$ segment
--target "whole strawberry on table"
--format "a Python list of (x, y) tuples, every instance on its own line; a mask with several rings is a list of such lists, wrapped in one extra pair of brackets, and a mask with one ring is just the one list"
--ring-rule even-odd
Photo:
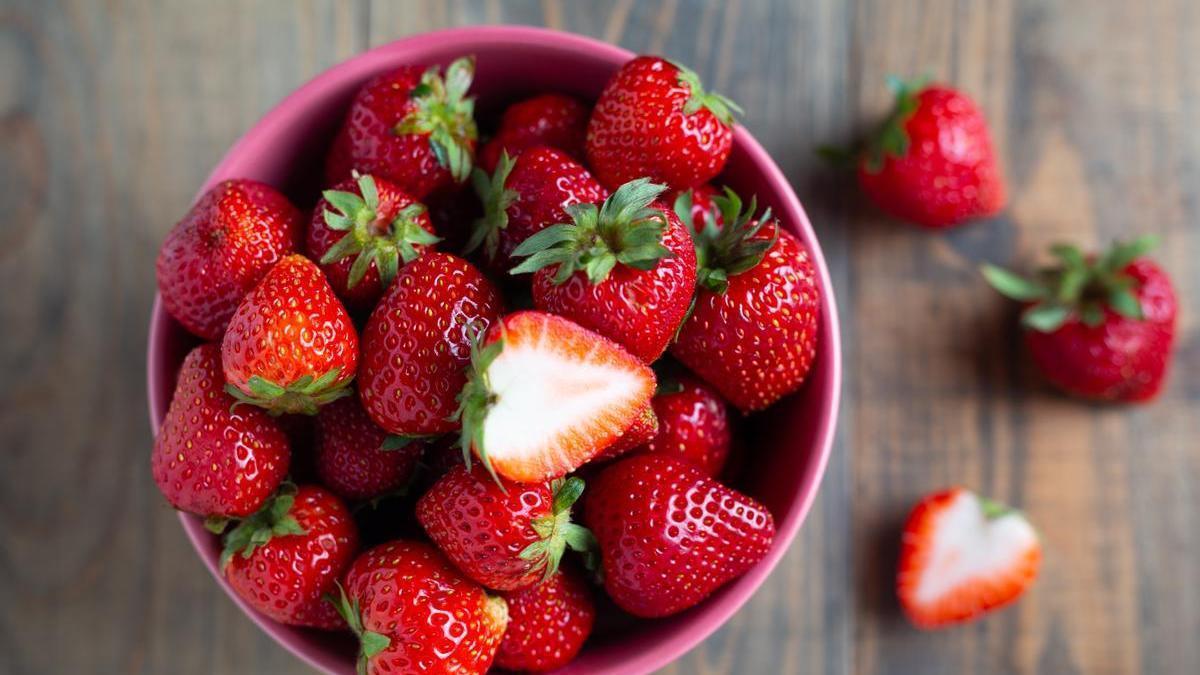
[[(821, 291), (809, 250), (768, 210), (714, 185), (732, 149), (734, 103), (704, 89), (695, 73), (671, 61), (643, 55), (622, 66), (594, 104), (549, 91), (511, 105), (481, 148), (471, 89), (474, 59), (460, 58), (444, 68), (407, 66), (379, 74), (357, 92), (325, 163), (327, 190), (299, 201), (317, 204), (306, 218), (280, 191), (250, 180), (224, 181), (205, 194), (167, 237), (156, 267), (165, 309), (202, 342), (186, 357), (152, 456), (153, 477), (172, 507), (197, 515), (225, 539), (219, 569), (244, 601), (277, 622), (355, 634), (364, 672), (482, 673), (492, 667), (542, 672), (568, 664), (584, 647), (595, 623), (600, 588), (626, 613), (651, 619), (685, 611), (760, 562), (772, 545), (775, 521), (767, 507), (722, 481), (740, 412), (760, 411), (803, 386), (816, 354)], [(298, 415), (316, 419), (311, 472), (319, 484), (290, 480)], [(408, 520), (385, 534), (359, 532), (382, 499), (404, 504)], [(447, 206), (475, 189), (483, 212)], [(668, 382), (654, 370), (671, 358)], [(384, 542), (363, 552), (361, 541)]]

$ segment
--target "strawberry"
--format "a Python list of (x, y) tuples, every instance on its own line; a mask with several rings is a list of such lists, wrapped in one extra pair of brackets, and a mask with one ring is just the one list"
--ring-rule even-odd
[(444, 556), (426, 543), (397, 540), (379, 545), (361, 554), (347, 571), (342, 589), (334, 599), (340, 612), (360, 642), (358, 672), (370, 675), (417, 673), (432, 675), (483, 673), (490, 667), (507, 625), (507, 609), (503, 599), (489, 596), (483, 589), (459, 573)]
[(363, 364), (359, 387), (362, 403), (376, 423), (389, 433), (404, 436), (429, 436), (457, 430), (459, 424), (451, 419), (457, 408), (456, 397), (464, 386), (473, 337), (499, 318), (503, 301), (492, 283), (478, 270), (460, 257), (432, 251), (403, 268), (368, 320), (363, 335)]
[(504, 152), (515, 157), (527, 148), (538, 146), (546, 146), (558, 149), (574, 160), (579, 161), (584, 157), (584, 144), (590, 111), (586, 105), (571, 97), (559, 94), (542, 94), (511, 105), (503, 113), (496, 135), (479, 150), (479, 165), (488, 173), (494, 172)]
[(333, 630), (345, 628), (333, 605), (323, 600), (325, 596), (335, 591), (338, 578), (350, 565), (358, 547), (358, 531), (347, 507), (331, 493), (318, 486), (293, 486), (288, 484), (257, 513), (240, 523), (225, 535), (220, 568), (236, 593), (252, 607), (273, 619), (286, 624)]
[(714, 218), (718, 226), (723, 226), (723, 217), (719, 209), (713, 200), (722, 194), (715, 187), (708, 183), (703, 183), (692, 188), (670, 192), (664, 201), (673, 205), (673, 209), (682, 222), (694, 231), (701, 231), (706, 227), (708, 218)]
[(715, 388), (729, 401), (745, 412), (761, 410), (802, 385), (815, 357), (821, 293), (810, 253), (801, 242), (770, 217), (769, 209), (757, 220), (752, 220), (756, 207), (754, 199), (743, 212), (741, 200), (728, 188), (724, 196), (715, 198), (725, 224), (719, 227), (713, 222), (694, 234), (701, 268), (693, 312), (681, 328), (670, 353)]
[(600, 205), (582, 203), (568, 208), (572, 221), (548, 227), (530, 237), (514, 250), (512, 255), (528, 258), (511, 273), (536, 272), (532, 291), (537, 308), (566, 317), (621, 344), (633, 354), (648, 364), (661, 356), (689, 310), (696, 279), (696, 253), (690, 236), (673, 211), (654, 200), (663, 192), (664, 187), (639, 179), (621, 186)]
[(946, 86), (902, 82), (894, 79), (889, 82), (897, 97), (893, 111), (868, 143), (867, 150), (858, 161), (858, 179), (865, 193), (880, 209), (894, 217), (934, 229), (946, 228), (974, 219), (995, 215), (1004, 207), (1005, 187), (996, 159), (986, 119), (975, 103), (962, 93)]
[(524, 485), (495, 480), (477, 463), (472, 469), (462, 465), (451, 468), (417, 503), (416, 516), (430, 538), (464, 574), (488, 588), (507, 591), (525, 587), (546, 579), (555, 573), (566, 547), (586, 552), (591, 544), (591, 533), (570, 521), (571, 507), (583, 491), (583, 481), (577, 478)]
[(569, 220), (566, 209), (574, 204), (599, 202), (607, 196), (607, 192), (584, 167), (559, 150), (546, 147), (535, 147), (527, 150), (514, 159), (505, 152), (501, 156), (494, 174), (489, 177), (477, 168), (473, 174), (476, 190), (485, 208), (484, 216), (478, 220), (467, 245), (468, 253), (483, 244), (486, 259), (505, 272), (513, 266), (512, 251), (530, 236), (551, 225)]
[(403, 192), (392, 182), (367, 175), (361, 175), (324, 192), (313, 213), (307, 236), (307, 251), (310, 257), (319, 262), (336, 293), (354, 307), (371, 308), (395, 277), (399, 267), (410, 262), (438, 242), (425, 207)]
[(270, 186), (253, 180), (237, 179), (219, 183), (203, 195), (167, 236), (157, 257), (156, 272), (164, 309), (189, 331), (207, 340), (219, 340), (242, 297), (254, 287), (275, 262), (296, 250), (303, 230), (303, 216), (284, 196)]
[(897, 593), (904, 612), (915, 625), (922, 628), (935, 628), (968, 621), (1016, 600), (1035, 580), (1041, 560), (1041, 547), (1035, 531), (1020, 513), (1000, 504), (981, 498), (961, 487), (925, 496), (914, 508), (904, 526), (897, 584)]
[(698, 379), (688, 376), (678, 376), (676, 390), (657, 393), (652, 402), (653, 410), (658, 420), (658, 432), (647, 444), (645, 452), (669, 455), (689, 461), (711, 478), (720, 474), (729, 455), (731, 432), (726, 403), (714, 389)]
[(244, 517), (255, 513), (276, 490), (289, 470), (289, 441), (275, 420), (259, 409), (246, 406), (234, 407), (236, 400), (224, 392), (219, 349), (215, 344), (203, 344), (193, 349), (182, 362), (171, 403), (155, 441), (151, 460), (153, 477), (161, 492), (175, 508), (198, 515), (219, 518)]
[(597, 456), (623, 434), (648, 405), (656, 384), (653, 372), (618, 345), (562, 317), (534, 311), (512, 313), (493, 326), (473, 350), (468, 382), (459, 398), (463, 449), (470, 448), (492, 474), (514, 482), (535, 483), (562, 476)]
[(1145, 237), (1128, 244), (1118, 243), (1099, 256), (1086, 257), (1074, 246), (1058, 245), (1052, 249), (1062, 264), (1041, 271), (1035, 280), (1027, 280), (990, 265), (982, 269), (989, 282), (1004, 295), (1028, 303), (1022, 317), (1026, 344), (1038, 368), (1049, 381), (1066, 392), (1085, 398), (1107, 401), (1145, 401), (1154, 398), (1162, 388), (1170, 361), (1175, 334), (1177, 303), (1169, 276), (1144, 254), (1155, 245), (1154, 237)]
[(468, 57), (455, 60), (445, 70), (444, 79), (437, 66), (423, 70), (409, 65), (371, 78), (357, 93), (344, 123), (335, 139), (326, 164), (326, 182), (332, 186), (350, 178), (353, 170), (389, 180), (415, 199), (420, 199), (438, 188), (465, 181), (471, 172), (477, 136), (473, 99), (466, 96), (474, 75), (474, 58)]
[(758, 502), (714, 481), (688, 462), (664, 455), (652, 454), (625, 458), (603, 470), (588, 489), (584, 519), (600, 545), (606, 592), (623, 609), (639, 617), (660, 617), (678, 613), (701, 602), (719, 587), (746, 572), (766, 555), (774, 536), (773, 516)]
[(545, 672), (564, 666), (575, 658), (590, 634), (595, 620), (595, 609), (590, 588), (580, 575), (571, 568), (565, 567), (546, 581), (517, 591), (502, 594), (508, 607), (509, 617), (508, 627), (495, 658), (496, 665), (506, 670), (521, 672)]
[(349, 396), (321, 408), (317, 416), (316, 468), (320, 481), (344, 499), (355, 501), (373, 500), (398, 491), (407, 486), (413, 477), (426, 444), (415, 440), (390, 436), (373, 422), (363, 408), (357, 397)]
[(600, 454), (595, 457), (593, 461), (606, 461), (620, 456), (651, 441), (659, 431), (659, 421), (652, 406), (646, 406), (636, 417), (632, 425), (611, 445)]
[(685, 189), (710, 180), (722, 170), (732, 148), (734, 112), (742, 113), (739, 107), (726, 97), (704, 91), (697, 73), (659, 57), (640, 56), (624, 64), (605, 87), (595, 105), (589, 122), (585, 147), (589, 165), (602, 184), (613, 190), (631, 180), (646, 177), (675, 189)]
[(357, 371), (358, 341), (355, 328), (318, 266), (301, 255), (292, 255), (282, 259), (271, 269), (255, 289), (243, 299), (231, 321), (222, 343), (222, 359), (227, 391), (241, 402), (261, 406), (274, 414), (293, 413), (315, 414), (319, 406), (350, 393), (348, 386)]

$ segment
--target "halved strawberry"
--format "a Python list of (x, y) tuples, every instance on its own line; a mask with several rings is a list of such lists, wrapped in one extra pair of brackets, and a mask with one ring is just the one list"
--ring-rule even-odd
[(562, 317), (535, 311), (514, 312), (492, 327), (473, 352), (470, 378), (460, 397), (463, 448), (470, 448), (491, 472), (518, 482), (537, 482), (559, 477), (587, 462), (616, 441), (645, 409), (655, 390), (654, 372), (617, 344)]
[(905, 524), (896, 590), (901, 604), (910, 621), (922, 628), (935, 628), (968, 621), (1016, 600), (1036, 578), (1041, 560), (1041, 547), (1036, 533), (1022, 514), (1004, 505), (982, 498), (963, 488), (954, 488), (926, 496), (914, 509)]

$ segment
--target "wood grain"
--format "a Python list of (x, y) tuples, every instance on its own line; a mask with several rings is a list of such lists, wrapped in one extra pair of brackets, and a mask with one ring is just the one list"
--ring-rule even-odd
[[(847, 377), (838, 443), (817, 503), (791, 550), (767, 584), (728, 625), (664, 673), (1192, 673), (1200, 666), (1200, 488), (1200, 336), (1193, 310), (1200, 288), (1200, 137), (1200, 72), (1192, 46), (1200, 43), (1200, 8), (1187, 0), (1147, 2), (728, 0), (300, 2), (0, 0), (0, 287), (0, 362), (6, 375), (0, 409), (0, 672), (277, 673), (305, 669), (246, 620), (210, 580), (148, 477), (143, 358), (156, 247), (226, 147), (274, 103), (314, 74), (367, 47), (440, 26), (504, 22), (549, 25), (680, 59), (747, 109), (743, 122), (776, 157), (808, 209), (832, 269), (843, 325)], [(1031, 267), (1049, 242), (1068, 238), (1092, 245), (1146, 231), (1163, 236), (1159, 259), (1173, 273), (1183, 305), (1177, 361), (1168, 389), (1155, 404), (1131, 409), (1082, 405), (1049, 392), (1027, 365), (1010, 307), (987, 290), (975, 271), (982, 260)], [(931, 74), (972, 92), (988, 113), (1010, 180), (1011, 206), (1002, 217), (938, 237), (889, 222), (866, 205), (851, 183), (814, 160), (813, 146), (845, 139), (887, 109), (886, 74)], [(899, 523), (920, 493), (956, 482), (1025, 507), (1046, 541), (1046, 569), (1034, 592), (1012, 610), (970, 627), (925, 635), (900, 620), (891, 589)]]

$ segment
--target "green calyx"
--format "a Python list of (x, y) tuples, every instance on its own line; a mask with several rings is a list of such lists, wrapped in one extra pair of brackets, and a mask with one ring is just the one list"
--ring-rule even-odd
[(239, 554), (244, 558), (249, 558), (257, 548), (265, 544), (275, 537), (306, 534), (304, 530), (290, 513), (295, 500), (296, 486), (290, 483), (284, 483), (276, 494), (258, 511), (249, 517), (239, 522), (234, 528), (224, 535), (222, 552), (219, 561), (219, 568), (223, 571), (234, 556)]
[(1143, 320), (1144, 316), (1136, 292), (1136, 281), (1124, 272), (1128, 265), (1157, 245), (1157, 237), (1145, 236), (1128, 243), (1117, 242), (1098, 258), (1087, 258), (1075, 246), (1060, 244), (1050, 249), (1061, 264), (1039, 270), (1034, 278), (1025, 278), (993, 265), (985, 265), (980, 269), (985, 278), (998, 292), (1012, 299), (1033, 304), (1022, 314), (1022, 322), (1027, 328), (1041, 332), (1054, 332), (1074, 316), (1091, 328), (1104, 323), (1106, 308), (1129, 319)]
[(564, 552), (568, 547), (587, 556), (593, 556), (599, 547), (594, 536), (587, 528), (570, 521), (571, 508), (584, 491), (584, 482), (578, 477), (554, 480), (551, 485), (554, 494), (551, 514), (534, 519), (530, 525), (541, 539), (526, 547), (520, 554), (521, 559), (532, 562), (537, 566), (544, 566), (543, 582), (557, 572)]
[(902, 157), (909, 153), (910, 139), (905, 129), (906, 124), (918, 107), (917, 96), (927, 83), (925, 77), (906, 81), (894, 76), (889, 76), (887, 82), (895, 97), (893, 108), (887, 117), (872, 135), (866, 145), (865, 152), (866, 168), (869, 173), (878, 173), (882, 169), (887, 156)]
[(436, 435), (407, 435), (389, 434), (384, 439), (379, 449), (382, 451), (394, 451), (402, 449), (414, 442), (422, 442), (432, 440), (439, 437)]
[(473, 229), (465, 249), (466, 254), (474, 251), (482, 244), (488, 259), (494, 260), (498, 249), (500, 232), (508, 226), (507, 208), (520, 196), (514, 191), (505, 187), (505, 183), (515, 164), (515, 159), (509, 156), (507, 151), (503, 151), (494, 173), (490, 177), (481, 169), (477, 168), (472, 171), (473, 186), (484, 207), (484, 215), (474, 223)]
[(678, 81), (689, 88), (690, 94), (688, 101), (684, 104), (683, 113), (689, 115), (696, 113), (702, 108), (706, 108), (726, 126), (732, 126), (734, 122), (734, 113), (743, 114), (745, 113), (734, 101), (720, 94), (705, 91), (699, 77), (695, 72), (680, 64), (671, 62), (678, 70)]
[(488, 369), (504, 349), (504, 336), (485, 346), (486, 330), (478, 327), (472, 337), (471, 355), (467, 382), (458, 396), (459, 406), (451, 419), (459, 421), (461, 425), (460, 443), (467, 469), (471, 469), (473, 449), (488, 472), (503, 490), (504, 485), (495, 472), (487, 455), (484, 434), (484, 424), (491, 408), (498, 398), (491, 388)]
[(979, 503), (985, 519), (990, 520), (994, 520), (1015, 512), (1015, 509), (1007, 505), (997, 501), (982, 497), (977, 497)]
[(651, 205), (667, 188), (643, 178), (624, 183), (598, 207), (594, 204), (574, 204), (566, 208), (572, 222), (552, 225), (532, 235), (514, 249), (512, 257), (526, 257), (524, 261), (509, 272), (514, 275), (529, 273), (554, 265), (559, 266), (552, 283), (561, 284), (577, 271), (584, 271), (592, 284), (602, 283), (618, 263), (640, 270), (652, 270), (659, 261), (673, 254), (661, 243), (667, 223), (663, 213)]
[[(755, 196), (744, 208), (741, 198), (727, 186), (722, 195), (713, 198), (715, 211), (705, 215), (705, 225), (697, 232), (690, 215), (692, 207), (692, 191), (688, 190), (678, 196), (673, 208), (691, 230), (697, 253), (697, 285), (719, 294), (726, 292), (729, 278), (756, 267), (778, 239), (779, 231), (768, 208), (756, 219), (757, 204)], [(772, 237), (758, 236), (767, 223), (772, 223)], [(717, 225), (716, 214), (721, 216), (723, 225)]]
[(369, 660), (389, 647), (392, 642), (387, 635), (371, 631), (365, 630), (362, 621), (361, 609), (358, 601), (349, 598), (340, 582), (336, 582), (337, 596), (327, 595), (323, 598), (328, 603), (332, 604), (354, 634), (358, 638), (360, 645), (359, 657), (356, 666), (356, 672), (360, 675), (367, 675)]
[(463, 182), (470, 176), (473, 164), (471, 143), (477, 139), (478, 133), (474, 118), (474, 99), (466, 96), (474, 77), (475, 61), (473, 56), (456, 59), (446, 68), (444, 78), (436, 65), (424, 71), (419, 84), (409, 93), (418, 108), (398, 123), (394, 130), (395, 134), (428, 134), (430, 144), (440, 164), (449, 170), (456, 182)]
[(319, 407), (351, 394), (350, 381), (337, 382), (342, 369), (339, 365), (317, 378), (307, 374), (288, 385), (280, 385), (259, 376), (252, 376), (247, 383), (249, 393), (227, 382), (224, 390), (235, 399), (234, 407), (241, 404), (248, 404), (263, 408), (271, 415), (292, 414), (316, 415)]
[(406, 264), (419, 256), (416, 246), (431, 246), (441, 240), (420, 226), (419, 217), (425, 213), (425, 207), (417, 202), (404, 207), (390, 221), (379, 218), (379, 199), (376, 183), (371, 175), (361, 175), (356, 177), (361, 195), (346, 191), (326, 190), (322, 195), (332, 208), (323, 212), (324, 222), (333, 230), (347, 233), (321, 257), (321, 264), (326, 265), (356, 255), (349, 272), (346, 286), (353, 289), (364, 277), (373, 261), (376, 265), (382, 284), (386, 288), (396, 276), (401, 261)]

